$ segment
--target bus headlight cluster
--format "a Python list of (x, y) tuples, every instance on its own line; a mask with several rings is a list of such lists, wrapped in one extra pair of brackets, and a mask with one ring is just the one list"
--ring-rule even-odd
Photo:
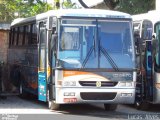
[(76, 81), (64, 81), (63, 84), (63, 86), (76, 86)]
[(75, 96), (75, 92), (64, 92), (64, 96)]
[(120, 82), (119, 85), (121, 87), (132, 87), (133, 86), (133, 82)]
[(132, 97), (132, 93), (121, 93), (121, 97)]

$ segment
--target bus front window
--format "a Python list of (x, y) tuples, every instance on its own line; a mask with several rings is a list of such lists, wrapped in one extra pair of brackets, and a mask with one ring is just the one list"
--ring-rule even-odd
[(130, 69), (135, 68), (134, 63), (134, 50), (133, 46), (131, 26), (130, 22), (125, 22), (101, 20), (88, 20), (68, 19), (62, 19), (59, 34), (59, 42), (58, 53), (57, 58), (61, 67), (67, 69), (94, 69), (98, 69), (102, 68), (111, 69), (128, 68)]
[(132, 40), (133, 38), (131, 28), (131, 23), (126, 21), (98, 21), (99, 30), (100, 48), (101, 50), (100, 65), (101, 68), (112, 68), (114, 65), (114, 67), (123, 68), (134, 68), (134, 49)]
[(68, 20), (62, 20), (59, 35), (59, 49), (58, 58), (60, 62), (60, 65), (64, 68), (83, 68), (84, 66), (87, 68), (97, 68), (97, 56), (93, 56), (93, 44), (95, 43), (96, 31), (96, 21), (94, 20), (80, 20), (82, 21), (76, 20), (70, 20), (66, 19)]

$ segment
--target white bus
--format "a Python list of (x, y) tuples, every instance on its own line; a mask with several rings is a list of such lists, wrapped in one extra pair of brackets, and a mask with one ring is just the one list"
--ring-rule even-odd
[(137, 84), (136, 88), (137, 88), (135, 104), (138, 109), (142, 109), (144, 110), (148, 109), (151, 103), (154, 104), (160, 104), (160, 89), (159, 70), (159, 52), (160, 54), (159, 47), (159, 23), (160, 19), (159, 14), (160, 12), (156, 11), (150, 11), (150, 12), (143, 14), (135, 15), (131, 17), (133, 17), (134, 27), (134, 33), (138, 35), (139, 35), (140, 38), (138, 42), (137, 51), (139, 51), (139, 55), (137, 57), (137, 63), (139, 63), (139, 70), (140, 70), (137, 75)]
[(33, 17), (14, 20), (11, 26), (11, 30), (8, 54), (8, 61), (10, 68), (10, 76), (12, 81), (17, 87), (19, 86), (21, 94), (31, 93), (37, 95), (39, 100), (44, 101), (49, 103), (49, 108), (54, 109), (58, 109), (63, 104), (92, 103), (104, 103), (105, 110), (115, 110), (118, 104), (122, 103), (129, 104), (133, 104), (135, 99), (136, 66), (135, 65), (135, 52), (133, 34), (132, 19), (130, 15), (125, 13), (114, 11), (90, 9), (78, 9), (70, 10), (53, 10)]

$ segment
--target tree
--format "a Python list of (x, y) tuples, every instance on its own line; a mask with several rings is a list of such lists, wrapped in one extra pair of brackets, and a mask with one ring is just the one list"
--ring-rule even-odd
[(50, 5), (45, 2), (40, 1), (42, 0), (30, 0), (26, 1), (22, 0), (14, 0), (14, 3), (13, 0), (0, 0), (0, 21), (7, 21), (9, 22), (18, 17), (28, 17), (33, 16), (40, 13), (47, 11), (48, 9), (52, 9), (51, 5)]
[(120, 0), (104, 0), (104, 2), (108, 8), (112, 10), (116, 8), (120, 2)]
[[(106, 8), (106, 9), (117, 10), (124, 12), (126, 12), (132, 14), (136, 14), (148, 12), (150, 10), (155, 9), (155, 0), (103, 0), (104, 4), (105, 2)], [(88, 7), (83, 0), (78, 0), (80, 3), (84, 8), (88, 8)]]
[(63, 8), (67, 9), (66, 8), (68, 9), (69, 8), (77, 8), (76, 5), (76, 3), (72, 3), (71, 0), (65, 0), (62, 4)]
[(147, 12), (150, 10), (156, 9), (155, 8), (155, 0), (120, 0), (120, 2), (118, 6), (119, 6), (117, 9), (117, 10), (125, 12), (132, 14), (146, 13)]
[(60, 4), (60, 0), (54, 0), (54, 6), (55, 4), (54, 8), (57, 9), (59, 9), (61, 7), (64, 9), (72, 8), (73, 9), (78, 8), (76, 3), (72, 3), (72, 1), (70, 0), (63, 0), (62, 4), (61, 2)]
[[(103, 0), (104, 4), (105, 2), (106, 7), (108, 7), (110, 9), (115, 9), (115, 8), (119, 3), (120, 0)], [(87, 6), (85, 2), (82, 0), (78, 0), (81, 5), (85, 8), (89, 8), (89, 6)]]

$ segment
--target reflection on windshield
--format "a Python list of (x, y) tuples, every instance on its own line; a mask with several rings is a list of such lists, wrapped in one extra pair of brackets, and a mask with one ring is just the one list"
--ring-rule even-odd
[(75, 50), (79, 49), (79, 29), (78, 28), (70, 27), (63, 27), (61, 37), (62, 35), (61, 40), (61, 49), (64, 50)]
[(117, 68), (134, 68), (135, 64), (134, 63), (134, 51), (132, 38), (132, 34), (130, 22), (122, 21), (110, 21), (104, 20), (106, 21), (98, 20), (83, 20), (81, 21), (73, 19), (71, 20), (65, 19), (67, 20), (62, 20), (62, 24), (60, 28), (59, 36), (59, 53), (58, 58), (61, 62), (62, 67), (67, 68), (111, 68), (117, 70), (119, 69)]
[(145, 40), (151, 40), (152, 38), (152, 33), (153, 29), (152, 28), (152, 22), (150, 21), (144, 21), (142, 25), (142, 39)]

